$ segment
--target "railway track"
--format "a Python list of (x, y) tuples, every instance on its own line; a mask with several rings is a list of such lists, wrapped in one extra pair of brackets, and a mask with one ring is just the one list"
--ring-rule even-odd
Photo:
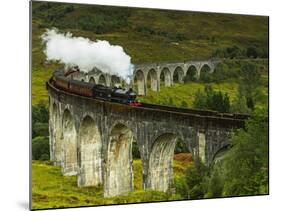
[(232, 121), (243, 122), (250, 116), (248, 115), (242, 114), (222, 113), (214, 111), (206, 110), (202, 110), (183, 108), (174, 107), (161, 105), (145, 103), (141, 103), (141, 105), (136, 107), (130, 106), (130, 105), (118, 102), (114, 102), (102, 99), (98, 99), (84, 96), (73, 93), (70, 93), (65, 90), (57, 88), (52, 84), (52, 80), (49, 80), (46, 84), (48, 89), (49, 88), (56, 90), (56, 92), (80, 97), (80, 98), (84, 98), (96, 101), (100, 101), (105, 102), (111, 104), (116, 104), (129, 107), (140, 110), (142, 109), (145, 110), (151, 110), (170, 113), (175, 113), (188, 116), (209, 118), (214, 119), (223, 119)]
[(141, 103), (141, 106), (139, 107), (149, 108), (166, 111), (176, 112), (181, 113), (186, 113), (195, 114), (203, 116), (209, 116), (225, 118), (233, 118), (243, 120), (247, 119), (249, 116), (249, 115), (233, 113), (222, 113), (214, 111), (209, 110), (205, 110), (193, 109), (183, 108), (167, 106), (162, 105), (145, 103)]
[[(121, 101), (114, 101), (113, 98), (95, 96), (92, 95), (92, 91), (93, 87), (84, 82), (77, 81), (77, 82), (73, 81), (72, 83), (70, 78), (65, 77), (62, 71), (57, 73), (57, 77), (54, 81), (52, 76), (47, 83), (47, 88), (51, 87), (57, 91), (62, 92), (73, 95), (93, 100), (102, 101), (114, 104), (119, 104), (132, 107), (136, 109), (146, 109), (158, 111), (163, 112), (174, 113), (193, 116), (220, 119), (225, 119), (237, 121), (242, 122), (246, 120), (249, 116), (249, 115), (233, 113), (221, 113), (216, 111), (185, 108), (182, 108), (162, 105), (145, 103), (141, 103), (136, 105), (132, 105), (129, 103), (124, 103)], [(70, 82), (71, 82), (71, 86), (76, 89), (70, 89)]]

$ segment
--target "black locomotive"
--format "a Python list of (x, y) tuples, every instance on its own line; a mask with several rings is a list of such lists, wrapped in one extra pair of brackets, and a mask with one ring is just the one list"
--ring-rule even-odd
[(113, 87), (109, 87), (102, 85), (98, 85), (71, 79), (65, 75), (69, 75), (60, 70), (54, 72), (52, 79), (54, 85), (58, 88), (69, 92), (87, 97), (90, 97), (103, 100), (121, 103), (128, 104), (132, 106), (137, 106), (141, 105), (136, 101), (137, 94), (131, 89), (127, 90), (121, 88)]

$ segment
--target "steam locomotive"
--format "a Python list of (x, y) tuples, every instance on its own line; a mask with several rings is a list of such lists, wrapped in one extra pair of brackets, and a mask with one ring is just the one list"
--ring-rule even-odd
[(53, 73), (52, 82), (54, 86), (65, 91), (83, 96), (88, 97), (104, 100), (108, 101), (121, 103), (130, 105), (131, 106), (140, 106), (140, 104), (136, 99), (137, 95), (132, 89), (126, 90), (121, 88), (113, 87), (109, 87), (102, 85), (93, 84), (85, 82), (74, 80), (68, 77), (69, 73), (69, 72), (65, 73), (62, 71), (58, 70)]

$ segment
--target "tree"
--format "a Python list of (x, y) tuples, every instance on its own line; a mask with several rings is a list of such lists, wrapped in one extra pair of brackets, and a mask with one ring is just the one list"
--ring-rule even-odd
[(212, 78), (211, 75), (211, 70), (209, 66), (205, 65), (201, 68), (200, 76), (200, 80), (204, 82), (210, 82)]
[(136, 143), (138, 142), (133, 142), (132, 145), (132, 151), (133, 159), (140, 159), (141, 158), (138, 144)]
[(229, 58), (231, 59), (244, 57), (244, 50), (239, 48), (238, 46), (234, 45), (226, 48), (218, 49), (217, 48), (214, 52), (213, 50), (212, 56), (218, 58)]
[(211, 78), (212, 81), (216, 82), (221, 81), (229, 77), (228, 76), (229, 69), (228, 65), (227, 65), (223, 63), (219, 63), (216, 67), (214, 73), (212, 73)]
[(33, 106), (32, 107), (32, 123), (38, 122), (47, 123), (48, 123), (49, 117), (49, 115), (47, 107), (41, 100), (37, 105)]
[(188, 105), (186, 101), (182, 100), (181, 105), (181, 107), (186, 108), (188, 107)]
[(210, 198), (215, 197), (236, 196), (249, 195), (268, 194), (268, 123), (268, 114), (266, 109), (256, 109), (250, 118), (246, 121), (245, 128), (237, 130), (234, 134), (232, 140), (232, 147), (225, 154), (223, 159), (209, 167), (205, 166), (200, 160), (196, 160), (186, 171), (185, 176), (185, 181), (177, 181), (176, 188), (177, 192), (185, 198), (189, 199)]
[(258, 49), (256, 47), (252, 46), (248, 48), (247, 49), (246, 53), (247, 57), (252, 58), (257, 58), (258, 56)]
[(34, 138), (37, 136), (48, 136), (49, 130), (48, 128), (49, 114), (47, 107), (43, 102), (39, 102), (37, 105), (33, 106), (32, 107), (32, 137)]
[(178, 139), (175, 147), (174, 152), (175, 154), (180, 153), (186, 152), (188, 153), (190, 152), (187, 145), (182, 139)]
[(211, 176), (208, 181), (207, 186), (207, 192), (204, 197), (205, 198), (211, 198), (218, 197), (222, 197), (223, 189), (224, 186), (222, 185), (224, 184), (222, 176), (220, 174), (220, 169), (215, 166), (214, 165), (214, 169), (212, 171)]
[(47, 123), (37, 122), (36, 121), (32, 127), (32, 136), (33, 138), (39, 136), (48, 136), (49, 134), (49, 124)]
[(208, 176), (209, 172), (209, 171), (208, 167), (203, 164), (200, 160), (197, 160), (186, 170), (185, 177), (186, 188), (183, 194), (185, 194), (182, 196), (188, 199), (198, 199), (203, 198), (206, 193), (206, 180)]
[(245, 96), (246, 98), (247, 107), (251, 109), (254, 109), (255, 105), (254, 96), (258, 86), (259, 86), (260, 82), (261, 75), (257, 69), (256, 65), (255, 65), (251, 63), (246, 63), (248, 64), (243, 65), (241, 69), (241, 76), (239, 86), (239, 92), (241, 92), (241, 95)]
[(174, 105), (173, 98), (171, 97), (169, 97), (168, 105), (171, 106), (173, 106)]
[(240, 57), (242, 53), (241, 52), (240, 48), (238, 46), (234, 45), (234, 46), (226, 48), (226, 53), (228, 58), (232, 58), (231, 59)]
[(233, 137), (233, 146), (225, 156), (224, 165), (225, 176), (224, 195), (227, 196), (253, 195), (260, 194), (268, 194), (268, 122), (268, 114), (266, 109), (256, 109), (254, 112), (252, 117), (246, 122), (245, 129), (238, 130)]
[(212, 91), (212, 92), (207, 93), (206, 108), (213, 110), (215, 110), (221, 112), (229, 112), (230, 108), (230, 103), (228, 95), (225, 93), (224, 95), (221, 91), (217, 92)]
[(231, 109), (230, 109), (232, 113), (241, 113), (245, 114), (250, 113), (250, 109), (248, 108), (246, 98), (241, 92), (242, 91), (238, 91), (238, 93), (232, 105), (231, 104)]
[(195, 94), (194, 102), (193, 103), (193, 107), (197, 109), (205, 109), (206, 102), (206, 98), (204, 93), (200, 90), (198, 90)]
[(38, 136), (32, 140), (32, 159), (35, 160), (49, 160), (49, 153), (50, 155), (49, 146), (49, 141), (48, 137)]
[(208, 109), (217, 111), (222, 112), (229, 112), (230, 110), (230, 102), (229, 97), (227, 93), (222, 93), (221, 91), (215, 92), (217, 91), (213, 91), (212, 87), (211, 87), (207, 85), (205, 87), (205, 92), (203, 92), (199, 90), (195, 93), (195, 99), (193, 104), (194, 106), (194, 108), (201, 109)]
[(197, 81), (197, 71), (195, 67), (195, 66), (192, 65), (192, 66), (188, 68), (186, 75), (184, 78), (184, 82), (186, 83), (190, 81)]

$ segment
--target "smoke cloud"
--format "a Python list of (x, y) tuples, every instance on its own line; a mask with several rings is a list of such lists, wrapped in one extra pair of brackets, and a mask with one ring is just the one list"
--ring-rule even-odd
[(44, 53), (45, 53), (48, 61), (57, 60), (67, 66), (71, 66), (78, 65), (81, 71), (88, 72), (92, 70), (95, 67), (99, 69), (103, 72), (118, 76), (125, 80), (126, 80), (128, 84), (133, 73), (133, 66), (131, 63), (131, 57), (126, 54), (121, 46), (115, 45), (111, 45), (108, 41), (102, 40), (92, 41), (87, 38), (79, 37), (75, 37), (70, 33), (62, 34), (64, 33), (59, 33), (57, 29), (48, 29), (41, 37), (45, 47)]

